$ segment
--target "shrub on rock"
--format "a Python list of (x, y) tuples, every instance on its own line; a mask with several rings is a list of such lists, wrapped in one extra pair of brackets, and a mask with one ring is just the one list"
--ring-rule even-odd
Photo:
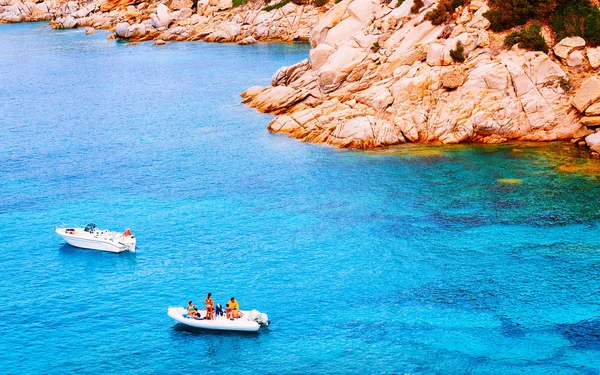
[(425, 19), (430, 20), (433, 25), (439, 25), (445, 22), (450, 19), (450, 15), (455, 11), (455, 9), (463, 5), (464, 5), (465, 0), (441, 0), (436, 8), (432, 10), (426, 14)]
[[(492, 9), (483, 15), (490, 20), (492, 31), (500, 31), (524, 24), (533, 19), (545, 19), (553, 12), (557, 4), (557, 0), (490, 0), (489, 4)], [(571, 0), (561, 0), (564, 1), (573, 1)]]
[(425, 19), (430, 20), (433, 25), (439, 25), (445, 22), (449, 19), (449, 15), (448, 11), (444, 8), (440, 5), (426, 14)]
[(491, 22), (491, 29), (498, 32), (517, 26), (523, 25), (532, 20), (537, 20), (543, 22), (548, 22), (556, 33), (559, 40), (569, 36), (580, 36), (586, 39), (591, 45), (600, 45), (600, 9), (589, 0), (489, 0), (490, 10), (483, 14)]
[(570, 79), (563, 77), (561, 77), (559, 81), (559, 85), (563, 91), (568, 92), (571, 90), (572, 86)]
[(418, 13), (420, 9), (424, 6), (424, 4), (423, 0), (414, 0), (414, 2), (411, 8), (411, 12), (414, 13)]
[(546, 53), (550, 50), (549, 49), (541, 32), (541, 26), (538, 24), (534, 24), (530, 26), (519, 31), (513, 32), (506, 36), (503, 44), (509, 48), (516, 44), (521, 48), (536, 51), (542, 51)]
[(591, 45), (600, 45), (600, 9), (592, 4), (587, 0), (571, 0), (564, 2), (557, 6), (555, 11), (551, 18), (553, 28), (556, 33), (559, 40), (570, 36), (578, 36), (582, 37)]
[(450, 55), (455, 62), (459, 62), (461, 63), (465, 61), (464, 51), (464, 47), (461, 41), (457, 41), (456, 49), (450, 50)]
[(272, 11), (272, 10), (281, 8), (291, 2), (291, 0), (282, 0), (274, 4), (266, 6), (261, 9), (264, 11)]

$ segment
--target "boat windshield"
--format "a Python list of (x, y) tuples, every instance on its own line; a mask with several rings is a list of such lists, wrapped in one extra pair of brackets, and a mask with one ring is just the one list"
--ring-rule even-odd
[(97, 228), (96, 224), (92, 223), (89, 224), (85, 226), (84, 231), (91, 233), (95, 231)]

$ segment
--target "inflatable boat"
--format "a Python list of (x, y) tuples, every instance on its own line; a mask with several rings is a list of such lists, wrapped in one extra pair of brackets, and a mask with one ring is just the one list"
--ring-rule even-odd
[(267, 315), (256, 310), (246, 311), (242, 311), (242, 317), (235, 319), (228, 319), (224, 316), (215, 316), (215, 318), (210, 320), (205, 319), (206, 314), (205, 310), (199, 311), (201, 317), (195, 318), (189, 316), (186, 309), (182, 307), (168, 307), (168, 316), (178, 322), (186, 325), (192, 327), (210, 330), (231, 331), (256, 332), (263, 326), (268, 326), (270, 323)]

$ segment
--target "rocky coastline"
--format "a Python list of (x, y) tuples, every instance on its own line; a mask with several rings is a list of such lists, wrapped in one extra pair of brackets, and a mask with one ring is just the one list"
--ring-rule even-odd
[(576, 145), (589, 147), (595, 157), (600, 155), (600, 77), (600, 48), (589, 47), (583, 38), (573, 37), (557, 41), (547, 26), (541, 31), (550, 49), (548, 53), (504, 46), (502, 42), (506, 33), (491, 32), (489, 20), (482, 15), (490, 9), (486, 0), (472, 0), (457, 8), (448, 22), (436, 26), (425, 16), (438, 5), (437, 1), (344, 0), (318, 7), (301, 0), (267, 11), (261, 0), (234, 7), (231, 0), (174, 0), (159, 2), (134, 2), (130, 0), (100, 0), (23, 2), (19, 0), (0, 0), (0, 22), (50, 21), (52, 29), (85, 27), (90, 34), (96, 29), (108, 29), (115, 33), (110, 36), (132, 41), (155, 40), (157, 45), (170, 41), (196, 40), (250, 44), (260, 41), (310, 41), (310, 59), (277, 70), (269, 87), (252, 87), (242, 94), (246, 104), (260, 111), (277, 115), (267, 127), (272, 132), (283, 133), (306, 142), (321, 143), (343, 148), (375, 148), (411, 142), (434, 144), (569, 140)]
[[(268, 87), (252, 87), (243, 94), (245, 102), (258, 110), (279, 115), (268, 126), (272, 132), (288, 134), (303, 141), (326, 144), (343, 148), (373, 148), (412, 142), (433, 144), (472, 143), (498, 143), (512, 141), (544, 141), (569, 140), (579, 145), (588, 144), (596, 156), (600, 150), (600, 135), (594, 132), (600, 124), (598, 113), (600, 90), (597, 74), (599, 49), (587, 48), (583, 38), (568, 38), (556, 44), (548, 32), (548, 43), (555, 47), (548, 53), (520, 49), (517, 45), (509, 49), (502, 45), (502, 35), (489, 31), (490, 22), (482, 15), (489, 9), (486, 1), (474, 0), (455, 11), (455, 20), (435, 27), (424, 15), (436, 6), (436, 2), (427, 1), (414, 13), (413, 0), (406, 0), (396, 7), (393, 2), (370, 0), (346, 0), (339, 3), (320, 19), (312, 31), (310, 59), (279, 70)], [(460, 48), (464, 61), (457, 61), (451, 55)]]
[(250, 2), (241, 6), (234, 7), (232, 0), (174, 0), (162, 1), (110, 0), (84, 0), (63, 2), (56, 0), (25, 2), (18, 0), (0, 0), (0, 22), (17, 22), (50, 21), (50, 26), (55, 29), (66, 29), (80, 27), (86, 27), (89, 33), (96, 29), (107, 29), (114, 32), (114, 37), (136, 41), (152, 40), (171, 41), (184, 41), (231, 42), (242, 44), (252, 44), (258, 41), (308, 41), (312, 28), (319, 18), (327, 11), (328, 7), (316, 7), (305, 1), (297, 1), (269, 11), (264, 10), (265, 4), (261, 1)]

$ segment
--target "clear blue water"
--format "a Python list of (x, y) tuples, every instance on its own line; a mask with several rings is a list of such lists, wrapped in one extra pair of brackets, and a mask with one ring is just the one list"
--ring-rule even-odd
[[(0, 373), (23, 374), (134, 374), (228, 373), (246, 374), (349, 373), (596, 374), (600, 372), (600, 254), (598, 234), (600, 185), (596, 177), (561, 172), (558, 167), (564, 163), (587, 164), (570, 145), (426, 148), (411, 146), (376, 152), (348, 152), (299, 142), (265, 131), (271, 117), (242, 106), (238, 94), (251, 85), (267, 85), (274, 70), (307, 57), (306, 45), (265, 45), (245, 46), (193, 43), (130, 46), (107, 40), (107, 32), (86, 36), (82, 30), (52, 31), (44, 24), (0, 25)], [(219, 303), (234, 295), (243, 307), (267, 312), (274, 324), (260, 334), (219, 334), (183, 329), (166, 316), (166, 306), (202, 301), (209, 290)], [(53, 233), (54, 224), (91, 222), (120, 231), (129, 226), (138, 237), (139, 253), (121, 255), (73, 249)], [(505, 178), (520, 179), (520, 185), (498, 181)]]

